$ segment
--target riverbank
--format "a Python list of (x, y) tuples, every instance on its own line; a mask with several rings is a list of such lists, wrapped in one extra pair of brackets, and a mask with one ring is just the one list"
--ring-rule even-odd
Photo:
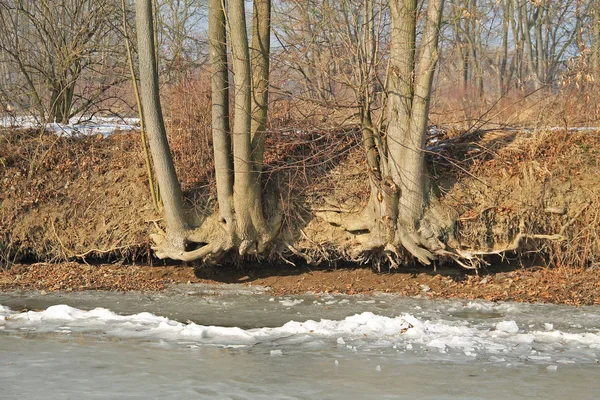
[(600, 282), (597, 269), (533, 267), (511, 270), (481, 271), (478, 275), (455, 269), (439, 270), (435, 272), (423, 269), (400, 269), (395, 272), (379, 273), (369, 268), (316, 269), (311, 267), (265, 266), (242, 269), (234, 267), (209, 267), (198, 270), (187, 266), (175, 266), (89, 265), (73, 263), (63, 263), (57, 264), (39, 263), (28, 265), (16, 265), (8, 270), (0, 270), (0, 291), (35, 290), (46, 292), (60, 291), (65, 292), (92, 290), (121, 291), (160, 291), (177, 284), (198, 283), (212, 284), (229, 283), (245, 286), (265, 286), (275, 296), (311, 293), (320, 294), (369, 294), (378, 292), (435, 299), (439, 298), (476, 299), (495, 301), (535, 302), (574, 305), (600, 305)]
[[(251, 265), (230, 253), (221, 264), (244, 265), (244, 269), (221, 267), (132, 266), (151, 262), (149, 235), (164, 223), (149, 200), (144, 163), (138, 137), (132, 133), (72, 139), (34, 131), (13, 130), (3, 133), (0, 149), (0, 290), (76, 291), (80, 290), (159, 291), (173, 284), (195, 282), (268, 286), (274, 295), (308, 293), (359, 293), (388, 292), (406, 296), (477, 299), (497, 301), (541, 302), (576, 305), (600, 304), (600, 136), (597, 132), (519, 131), (508, 130), (468, 133), (444, 132), (443, 140), (433, 143), (426, 159), (442, 203), (456, 213), (455, 235), (463, 254), (483, 254), (477, 273), (440, 263), (435, 267), (410, 269), (400, 255), (397, 269), (392, 268), (383, 252), (354, 252), (361, 232), (350, 233), (317, 217), (319, 211), (336, 209), (344, 212), (360, 212), (370, 193), (362, 146), (352, 131), (310, 136), (285, 136), (269, 144), (265, 191), (273, 205), (283, 200), (284, 225), (261, 265)], [(204, 147), (183, 141), (185, 135), (171, 137), (175, 159), (188, 205), (196, 211), (210, 214), (215, 208), (214, 180), (210, 160), (191, 157), (190, 150)], [(501, 268), (499, 255), (511, 258), (513, 264)], [(294, 267), (286, 263), (290, 260), (307, 267)], [(25, 264), (32, 259), (49, 263)], [(106, 264), (117, 260), (127, 266)], [(351, 264), (352, 268), (331, 268)]]

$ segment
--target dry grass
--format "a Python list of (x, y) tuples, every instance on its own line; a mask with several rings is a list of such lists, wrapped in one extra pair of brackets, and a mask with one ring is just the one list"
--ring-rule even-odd
[(169, 86), (163, 90), (162, 102), (164, 109), (167, 133), (178, 175), (183, 190), (191, 197), (212, 193), (214, 186), (214, 160), (213, 162), (211, 124), (210, 77), (207, 72), (202, 72), (197, 76), (184, 80)]
[(147, 253), (149, 220), (156, 219), (151, 205), (138, 134), (114, 135), (107, 139), (92, 137), (81, 139), (71, 139), (41, 132), (17, 130), (0, 134), (0, 225), (0, 262), (10, 262), (22, 259), (65, 260), (80, 255), (87, 256), (140, 257)]
[(506, 246), (516, 235), (555, 234), (564, 236), (566, 240), (557, 242), (539, 241), (526, 242), (520, 255), (535, 255), (552, 265), (584, 268), (598, 265), (600, 260), (600, 237), (598, 231), (600, 204), (600, 187), (597, 182), (600, 171), (600, 136), (597, 132), (571, 133), (551, 131), (533, 133), (497, 132), (483, 135), (469, 141), (470, 151), (450, 154), (462, 170), (451, 170), (438, 169), (446, 202), (458, 211), (460, 239), (465, 247), (490, 251)]
[(491, 95), (483, 99), (476, 91), (462, 88), (458, 85), (440, 86), (434, 94), (430, 116), (432, 124), (472, 131), (513, 127), (539, 129), (551, 127), (565, 128), (598, 126), (600, 119), (600, 96), (597, 84), (585, 80), (585, 74), (573, 72), (573, 76), (565, 76), (558, 87), (545, 87), (536, 91), (531, 89), (523, 90), (513, 89), (503, 96)]

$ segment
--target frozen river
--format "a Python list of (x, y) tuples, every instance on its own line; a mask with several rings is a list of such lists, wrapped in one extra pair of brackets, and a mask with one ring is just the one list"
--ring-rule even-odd
[(353, 297), (322, 295), (272, 297), (262, 290), (189, 285), (158, 294), (92, 292), (67, 294), (14, 293), (0, 295), (0, 399), (404, 399), (597, 399), (600, 395), (600, 307), (584, 307), (412, 299), (383, 295)]

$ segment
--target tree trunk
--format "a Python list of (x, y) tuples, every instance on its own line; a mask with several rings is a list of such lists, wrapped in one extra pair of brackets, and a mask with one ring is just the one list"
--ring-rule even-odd
[(547, 71), (546, 66), (546, 60), (544, 48), (544, 38), (542, 33), (544, 16), (546, 4), (544, 0), (540, 0), (540, 5), (536, 6), (534, 22), (535, 34), (536, 63), (536, 75), (539, 82), (542, 86), (547, 83), (546, 74)]
[[(329, 222), (341, 226), (350, 232), (355, 232), (360, 246), (358, 252), (379, 249), (390, 256), (401, 246), (422, 264), (429, 264), (438, 254), (448, 254), (443, 243), (439, 240), (441, 232), (452, 224), (431, 206), (435, 201), (429, 198), (427, 187), (427, 176), (424, 160), (424, 145), (427, 129), (429, 102), (434, 71), (438, 56), (437, 48), (443, 0), (431, 0), (428, 4), (425, 24), (417, 62), (415, 64), (416, 14), (416, 0), (397, 0), (391, 2), (392, 33), (390, 46), (388, 100), (387, 152), (379, 153), (380, 165), (383, 176), (381, 180), (372, 180), (370, 200), (366, 208), (357, 215), (344, 215), (333, 212), (323, 212), (316, 214)], [(388, 168), (381, 167), (387, 162)], [(371, 149), (367, 148), (367, 158)], [(359, 233), (366, 230), (366, 234)]]
[[(190, 261), (196, 260), (215, 261), (235, 247), (241, 256), (262, 252), (279, 231), (282, 219), (280, 214), (268, 225), (263, 215), (260, 176), (260, 168), (256, 167), (256, 160), (262, 161), (262, 154), (256, 154), (263, 146), (267, 112), (268, 68), (269, 47), (264, 45), (270, 33), (259, 26), (256, 38), (262, 46), (255, 86), (262, 88), (256, 101), (258, 115), (255, 129), (256, 149), (252, 142), (252, 97), (253, 91), (250, 54), (246, 26), (244, 0), (230, 0), (227, 11), (222, 0), (211, 0), (209, 4), (209, 40), (212, 75), (211, 81), (212, 97), (212, 127), (219, 212), (187, 226), (182, 211), (179, 225), (169, 221), (178, 221), (177, 217), (169, 214), (170, 206), (176, 205), (175, 210), (181, 210), (181, 204), (176, 204), (177, 199), (181, 203), (181, 192), (177, 184), (178, 196), (171, 195), (164, 201), (168, 227), (174, 225), (167, 231), (166, 240), (160, 235), (154, 235), (158, 257)], [(152, 45), (139, 40), (140, 52), (140, 62), (146, 67), (140, 71), (143, 90), (145, 78), (154, 77), (151, 88), (157, 96), (156, 64), (153, 59)], [(234, 78), (234, 120), (231, 129), (229, 122), (229, 86), (227, 56), (226, 29), (228, 25), (230, 34), (231, 54)], [(155, 103), (143, 103), (154, 160), (167, 158), (164, 154), (155, 155), (153, 147), (169, 150), (166, 140), (152, 147), (151, 125), (152, 117), (146, 110), (154, 110), (156, 115), (160, 115), (160, 104), (156, 95)], [(145, 20), (138, 20), (138, 34), (145, 34), (145, 40), (152, 40), (152, 26)], [(269, 16), (270, 4), (259, 4), (257, 18), (261, 25)], [(157, 166), (157, 177), (160, 187), (164, 187), (161, 179), (177, 182), (173, 168), (161, 175)], [(151, 22), (149, 0), (145, 0), (138, 13), (144, 13)], [(181, 232), (181, 245), (170, 240), (170, 231)], [(157, 118), (153, 123), (160, 128), (155, 131), (164, 132), (162, 118)], [(193, 244), (195, 248), (185, 249), (187, 244)]]
[[(424, 160), (424, 149), (433, 76), (438, 57), (438, 40), (443, 0), (430, 0), (427, 12), (427, 18), (423, 35), (423, 44), (418, 66), (415, 72), (415, 82), (408, 139), (404, 143), (404, 157), (400, 169), (404, 172), (401, 176), (402, 180), (400, 184), (401, 193), (400, 202), (400, 215), (409, 217), (408, 221), (416, 221), (421, 217), (424, 205), (424, 189), (426, 178)], [(395, 140), (391, 136), (387, 140)]]
[(234, 80), (234, 122), (232, 132), (234, 173), (233, 200), (234, 208), (237, 221), (238, 234), (242, 243), (240, 250), (244, 253), (253, 240), (254, 232), (250, 210), (256, 203), (256, 189), (261, 190), (255, 179), (252, 166), (251, 125), (251, 114), (252, 104), (250, 55), (246, 27), (244, 0), (230, 0), (229, 5), (230, 31)]
[(539, 89), (540, 85), (540, 80), (538, 74), (538, 69), (537, 62), (539, 62), (534, 51), (530, 30), (531, 26), (528, 13), (527, 5), (527, 1), (523, 0), (519, 0), (519, 8), (520, 18), (522, 25), (522, 30), (524, 38), (524, 43), (526, 47), (526, 52), (528, 60), (528, 70), (534, 83), (534, 89)]
[(271, 34), (271, 0), (254, 0), (254, 6), (252, 36), (252, 110), (251, 136), (252, 144), (253, 164), (255, 171), (260, 173), (262, 169), (265, 139), (266, 139), (266, 129), (269, 94), (269, 63)]
[(159, 95), (158, 74), (156, 67), (152, 6), (151, 0), (136, 0), (136, 22), (138, 45), (141, 93), (148, 140), (156, 173), (156, 178), (161, 191), (167, 228), (167, 241), (171, 247), (180, 251), (184, 251), (186, 241), (185, 237), (188, 226), (185, 216), (181, 189), (176, 174), (166, 135)]
[(231, 138), (229, 119), (229, 85), (226, 34), (226, 18), (222, 0), (210, 0), (209, 9), (209, 36), (212, 96), (212, 130), (215, 171), (217, 186), (217, 192), (219, 207), (220, 221), (225, 223), (231, 228), (235, 223), (233, 216), (233, 166)]
[[(281, 220), (276, 218), (273, 227), (268, 227), (263, 214), (260, 175), (262, 164), (262, 154), (264, 146), (264, 132), (267, 115), (268, 85), (268, 66), (270, 31), (268, 21), (270, 17), (270, 2), (262, 2), (256, 6), (254, 18), (257, 32), (255, 39), (258, 46), (255, 63), (258, 69), (254, 76), (254, 87), (246, 25), (244, 0), (229, 0), (229, 22), (234, 80), (234, 121), (232, 133), (234, 177), (233, 190), (233, 205), (236, 222), (236, 241), (240, 255), (262, 252), (267, 244), (272, 240), (279, 228)], [(255, 126), (252, 123), (252, 109), (256, 110)], [(256, 166), (260, 161), (261, 167)]]
[(592, 75), (594, 78), (595, 82), (600, 83), (600, 0), (595, 0), (594, 3), (593, 30), (592, 28), (592, 59), (591, 61)]
[[(432, 252), (440, 249), (441, 245), (437, 239), (436, 227), (425, 225), (423, 219), (425, 208), (429, 206), (427, 173), (424, 161), (424, 146), (427, 129), (428, 115), (433, 76), (438, 57), (438, 42), (443, 0), (429, 0), (427, 11), (427, 17), (422, 38), (419, 62), (414, 74), (415, 80), (408, 134), (402, 138), (395, 137), (390, 133), (388, 141), (402, 140), (403, 154), (396, 168), (392, 166), (392, 170), (396, 169), (400, 170), (400, 181), (395, 181), (399, 188), (399, 202), (397, 228), (399, 242), (422, 263), (427, 264), (434, 258)], [(390, 57), (401, 57), (399, 53)]]
[(510, 82), (507, 78), (508, 50), (508, 38), (510, 26), (511, 10), (511, 0), (504, 0), (502, 3), (502, 42), (500, 56), (500, 62), (498, 75), (499, 81), (499, 95), (502, 97), (508, 94), (508, 89)]
[(402, 172), (400, 168), (404, 155), (406, 144), (410, 139), (408, 138), (414, 86), (413, 84), (415, 60), (416, 26), (416, 0), (395, 0), (390, 3), (392, 26), (390, 48), (389, 71), (388, 104), (388, 141), (387, 139), (390, 174), (392, 181), (397, 183), (402, 181)]

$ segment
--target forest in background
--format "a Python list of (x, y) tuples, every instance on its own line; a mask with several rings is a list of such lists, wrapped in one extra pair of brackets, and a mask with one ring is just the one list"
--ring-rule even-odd
[[(595, 0), (544, 1), (508, 0), (454, 0), (445, 2), (441, 26), (439, 66), (435, 77), (431, 122), (469, 128), (514, 125), (533, 127), (545, 124), (575, 126), (594, 123), (598, 119), (593, 83), (598, 81), (599, 8)], [(74, 116), (87, 117), (96, 114), (136, 115), (135, 99), (132, 95), (124, 37), (129, 37), (136, 51), (133, 2), (117, 0), (62, 0), (54, 1), (3, 0), (0, 4), (0, 104), (3, 115), (33, 114), (42, 121), (63, 122)], [(373, 66), (379, 86), (375, 91), (383, 89), (389, 52), (390, 30), (389, 3), (378, 0), (309, 1), (279, 0), (273, 3), (271, 50), (271, 102), (270, 129), (274, 131), (309, 123), (311, 127), (335, 127), (356, 122), (361, 82), (361, 44), (364, 40), (366, 3), (374, 4), (373, 25), (376, 58)], [(155, 0), (158, 67), (164, 96), (207, 83), (208, 63), (208, 1), (176, 0)], [(187, 103), (198, 100), (188, 94)]]

